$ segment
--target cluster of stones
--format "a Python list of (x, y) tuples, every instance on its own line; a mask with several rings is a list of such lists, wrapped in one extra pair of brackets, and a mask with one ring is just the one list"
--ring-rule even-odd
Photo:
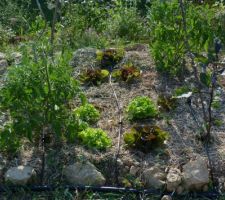
[[(161, 166), (155, 166), (144, 170), (141, 174), (141, 178), (147, 188), (154, 188), (158, 189), (166, 186), (168, 192), (175, 192), (180, 195), (184, 190), (188, 191), (193, 190), (199, 190), (204, 191), (208, 190), (208, 185), (210, 180), (208, 168), (207, 163), (205, 159), (199, 156), (194, 160), (189, 161), (188, 163), (183, 166), (183, 170), (176, 168), (170, 168), (167, 173), (159, 168)], [(82, 185), (103, 186), (106, 181), (104, 177), (92, 163), (88, 162), (76, 162), (73, 164), (69, 165), (64, 168), (62, 173), (68, 182), (75, 185)], [(20, 185), (24, 185), (33, 182), (37, 176), (35, 171), (33, 167), (27, 166), (18, 166), (9, 168), (4, 175), (5, 180), (14, 184)], [(139, 168), (131, 165), (130, 169), (130, 173), (136, 176), (138, 171), (140, 172)]]
[[(165, 171), (161, 170), (159, 166), (155, 166), (150, 168), (143, 171), (142, 175), (142, 179), (147, 187), (155, 188), (158, 189), (163, 187), (166, 186), (168, 192), (177, 192), (175, 193), (180, 194), (186, 191), (207, 191), (208, 189), (208, 185), (210, 181), (209, 172), (206, 160), (202, 157), (198, 156), (195, 160), (190, 161), (182, 167), (182, 171), (179, 169), (175, 167), (170, 168), (167, 173)], [(167, 199), (166, 196), (165, 199)]]

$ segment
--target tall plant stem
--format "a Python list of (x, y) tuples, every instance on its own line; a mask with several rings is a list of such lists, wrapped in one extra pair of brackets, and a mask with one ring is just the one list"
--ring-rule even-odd
[(189, 40), (188, 36), (187, 27), (186, 13), (185, 4), (185, 0), (179, 0), (180, 9), (181, 9), (182, 20), (184, 35), (184, 44), (186, 49), (186, 53), (190, 56), (191, 60), (191, 65), (194, 72), (194, 75), (196, 80), (197, 86), (200, 92), (199, 91), (199, 96), (201, 103), (202, 109), (204, 120), (205, 121), (207, 122), (207, 116), (205, 107), (203, 97), (201, 91), (202, 88), (201, 83), (198, 76), (198, 70), (194, 62), (193, 53), (192, 55), (191, 49), (189, 44)]

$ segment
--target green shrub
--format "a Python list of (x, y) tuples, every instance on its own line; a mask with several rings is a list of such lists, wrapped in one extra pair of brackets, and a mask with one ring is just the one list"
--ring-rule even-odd
[(98, 110), (91, 104), (85, 104), (79, 107), (74, 110), (74, 114), (78, 116), (78, 118), (90, 124), (92, 124), (98, 121), (100, 117), (100, 114)]
[(143, 119), (152, 118), (157, 116), (158, 112), (157, 108), (153, 101), (148, 97), (144, 96), (138, 96), (130, 102), (127, 108), (128, 119), (131, 121), (135, 120), (139, 120)]
[(146, 27), (144, 23), (144, 19), (140, 17), (139, 13), (135, 7), (131, 7), (127, 8), (123, 6), (116, 9), (112, 10), (111, 9), (111, 13), (107, 23), (106, 32), (108, 32), (110, 36), (110, 37), (115, 38), (117, 37), (122, 38), (125, 40), (132, 41), (139, 41), (148, 37), (148, 32)]
[[(213, 47), (213, 41), (215, 36), (220, 36), (219, 32), (218, 32), (222, 25), (214, 22), (215, 10), (207, 5), (202, 5), (197, 6), (192, 3), (187, 1), (184, 3), (186, 14), (186, 25), (187, 31), (184, 31), (184, 26), (179, 2), (175, 0), (170, 1), (154, 1), (151, 8), (149, 12), (150, 25), (152, 33), (151, 51), (155, 61), (157, 69), (162, 73), (180, 77), (187, 69), (187, 67), (185, 64), (186, 55), (187, 51), (190, 51), (196, 55), (206, 51)], [(185, 43), (188, 42), (188, 45)]]
[(87, 147), (94, 149), (104, 150), (105, 149), (108, 147), (110, 147), (112, 143), (110, 138), (108, 137), (106, 132), (101, 129), (92, 128), (88, 128), (78, 134), (78, 136), (81, 140), (84, 145), (87, 145)]
[(12, 124), (6, 124), (3, 129), (0, 129), (0, 148), (1, 152), (13, 153), (17, 151), (19, 149), (20, 145), (20, 138), (19, 140), (18, 136), (13, 129)]
[(71, 114), (69, 104), (70, 101), (76, 97), (80, 90), (78, 83), (75, 79), (71, 78), (71, 69), (65, 65), (64, 61), (60, 60), (55, 61), (55, 64), (49, 63), (46, 58), (42, 59), (37, 62), (24, 58), (24, 60), (29, 60), (29, 63), (24, 63), (17, 67), (14, 66), (9, 69), (8, 75), (5, 84), (1, 90), (0, 99), (1, 105), (1, 109), (9, 111), (12, 122), (12, 129), (11, 129), (18, 138), (26, 137), (32, 142), (35, 137), (40, 139), (42, 131), (44, 127), (51, 127), (51, 131), (59, 138), (64, 137), (66, 127)]
[(147, 126), (137, 126), (133, 127), (130, 131), (125, 133), (124, 136), (124, 140), (127, 145), (131, 148), (139, 149), (140, 150), (144, 152), (148, 152), (154, 148), (158, 147), (164, 143), (164, 141), (168, 139), (169, 137), (169, 133), (162, 130), (157, 126), (149, 126), (145, 125)]

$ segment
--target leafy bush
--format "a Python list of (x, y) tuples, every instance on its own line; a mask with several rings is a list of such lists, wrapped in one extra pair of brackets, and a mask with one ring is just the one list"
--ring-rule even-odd
[(68, 45), (76, 49), (89, 46), (89, 47), (104, 48), (108, 43), (108, 38), (102, 34), (101, 35), (101, 30), (102, 30), (104, 26), (104, 22), (106, 18), (106, 13), (101, 11), (105, 9), (99, 6), (95, 1), (91, 2), (90, 1), (80, 5), (82, 4), (73, 3), (67, 10), (62, 22), (63, 26), (63, 29), (61, 29), (62, 34), (64, 39)]
[(110, 146), (111, 146), (111, 139), (106, 135), (108, 134), (101, 129), (89, 128), (86, 129), (78, 134), (78, 136), (81, 140), (84, 145), (87, 145), (87, 147), (96, 149), (103, 150)]
[(157, 107), (156, 106), (152, 100), (148, 97), (144, 96), (138, 96), (130, 102), (127, 108), (128, 119), (132, 121), (134, 120), (138, 120), (155, 117), (158, 113)]
[(124, 134), (124, 140), (125, 142), (129, 147), (138, 149), (144, 152), (148, 152), (154, 148), (155, 148), (163, 144), (165, 140), (167, 140), (169, 137), (169, 133), (162, 130), (157, 126), (150, 126), (144, 125), (146, 126), (135, 126), (128, 132)]
[(1, 90), (1, 108), (9, 111), (12, 121), (12, 131), (20, 138), (27, 137), (31, 142), (35, 138), (40, 138), (44, 127), (50, 127), (52, 132), (59, 138), (63, 136), (70, 116), (70, 109), (69, 104), (70, 100), (74, 99), (79, 92), (79, 87), (78, 82), (71, 77), (71, 72), (69, 67), (65, 65), (63, 61), (58, 61), (54, 64), (48, 63), (46, 59), (35, 62), (25, 63), (20, 66), (10, 68), (5, 85)]
[(144, 25), (144, 20), (139, 14), (136, 8), (136, 3), (131, 3), (129, 7), (127, 3), (123, 3), (123, 1), (85, 1), (81, 2), (75, 2), (71, 4), (66, 10), (63, 20), (62, 25), (63, 23), (62, 35), (64, 35), (63, 39), (67, 40), (67, 44), (75, 48), (87, 47), (87, 46), (100, 48), (104, 48), (112, 44), (124, 43), (126, 39), (127, 40), (131, 40), (138, 41), (144, 38), (148, 38), (148, 32)]
[(130, 7), (128, 8), (124, 6), (120, 6), (115, 9), (111, 10), (109, 19), (108, 20), (106, 30), (112, 38), (118, 37), (130, 41), (140, 41), (140, 40), (148, 37), (148, 31), (144, 23), (144, 19), (141, 18), (136, 8), (137, 7)]
[[(197, 6), (190, 2), (187, 2), (184, 4), (186, 12), (186, 26), (187, 30), (185, 32), (181, 9), (178, 1), (173, 0), (171, 1), (154, 1), (151, 8), (149, 12), (149, 16), (153, 39), (151, 47), (152, 54), (156, 62), (157, 69), (163, 73), (169, 74), (173, 76), (179, 76), (183, 74), (186, 70), (185, 60), (187, 51), (190, 51), (196, 55), (198, 55), (204, 51), (208, 51), (213, 45), (213, 41), (215, 36), (220, 36), (219, 31), (221, 27), (221, 23), (215, 23), (215, 10), (207, 5), (202, 5)], [(186, 41), (188, 38), (189, 47), (187, 47)]]
[(0, 148), (1, 152), (7, 152), (11, 153), (16, 152), (19, 147), (20, 147), (20, 141), (18, 136), (12, 128), (12, 124), (6, 124), (3, 129), (0, 129)]
[(98, 110), (91, 104), (85, 104), (79, 107), (74, 110), (74, 114), (78, 116), (78, 118), (85, 122), (90, 123), (88, 124), (92, 124), (98, 121), (100, 116), (100, 114)]

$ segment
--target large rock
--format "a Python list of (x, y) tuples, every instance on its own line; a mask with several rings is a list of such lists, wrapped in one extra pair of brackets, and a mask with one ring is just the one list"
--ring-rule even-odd
[(183, 166), (183, 179), (184, 185), (187, 190), (201, 190), (206, 185), (208, 185), (209, 181), (209, 173), (206, 160), (200, 156), (199, 155), (196, 159), (196, 160), (189, 161), (186, 165)]
[(167, 176), (167, 180), (166, 182), (167, 186), (167, 190), (171, 192), (175, 191), (181, 183), (182, 179), (181, 175), (181, 171), (179, 169), (175, 168), (171, 168), (168, 173)]
[(78, 50), (74, 52), (73, 57), (70, 62), (70, 65), (74, 67), (95, 67), (97, 63), (97, 50), (93, 48), (81, 48), (83, 49), (78, 49)]
[(98, 171), (94, 165), (89, 162), (84, 163), (78, 162), (68, 166), (63, 170), (63, 173), (65, 176), (68, 182), (72, 183), (70, 184), (80, 185), (84, 185), (101, 186), (105, 184), (105, 179), (103, 175)]
[(159, 167), (155, 166), (153, 167), (152, 167), (148, 169), (144, 170), (144, 171), (141, 176), (141, 178), (147, 187), (152, 187), (157, 189), (162, 188), (165, 184), (166, 176), (165, 172), (162, 171)]
[(31, 167), (27, 166), (19, 166), (17, 167), (13, 167), (8, 170), (5, 175), (5, 180), (10, 182), (14, 184), (20, 185), (24, 185), (32, 181), (32, 180), (36, 174), (35, 170)]

